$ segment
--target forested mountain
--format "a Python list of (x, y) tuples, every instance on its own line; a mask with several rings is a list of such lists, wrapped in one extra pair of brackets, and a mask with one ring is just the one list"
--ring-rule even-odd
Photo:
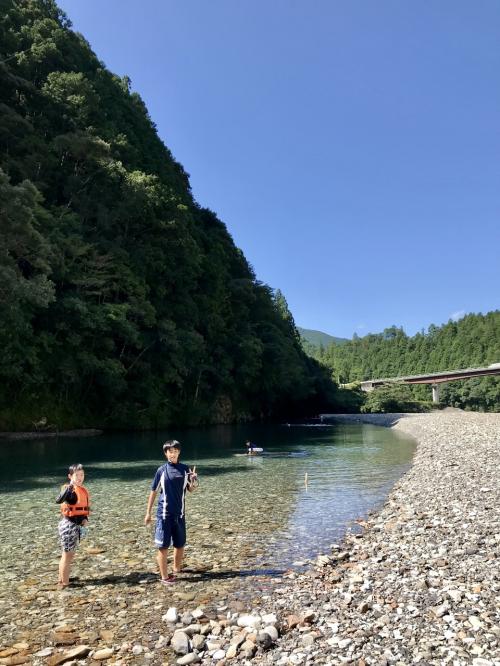
[[(341, 346), (333, 345), (317, 353), (316, 357), (328, 366), (337, 382), (344, 383), (373, 378), (384, 378), (471, 367), (482, 367), (500, 361), (500, 310), (485, 314), (470, 314), (457, 321), (451, 321), (439, 327), (431, 325), (428, 330), (411, 337), (407, 336), (401, 328), (393, 327), (386, 329), (383, 333), (357, 337)], [(444, 404), (474, 409), (500, 410), (500, 377), (486, 377), (446, 383), (441, 388), (441, 400)], [(422, 399), (431, 395), (429, 386), (411, 387), (414, 395)]]
[(139, 95), (131, 91), (131, 82), (108, 71), (52, 0), (0, 1), (0, 409), (0, 428), (24, 427), (42, 416), (61, 426), (91, 424), (144, 427), (174, 423), (217, 422), (277, 415), (295, 407), (317, 409), (333, 400), (334, 387), (327, 372), (303, 352), (297, 332), (283, 296), (259, 281), (217, 215), (194, 202), (186, 172), (162, 143)]
[(306, 343), (305, 347), (307, 351), (307, 345), (311, 345), (317, 347), (326, 347), (331, 344), (342, 344), (347, 341), (347, 339), (333, 336), (324, 332), (311, 329), (307, 329), (300, 327), (296, 327), (304, 343)]

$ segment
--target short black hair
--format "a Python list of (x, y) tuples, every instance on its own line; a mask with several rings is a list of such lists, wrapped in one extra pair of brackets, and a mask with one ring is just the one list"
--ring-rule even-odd
[(83, 471), (84, 470), (83, 465), (78, 463), (79, 464), (73, 464), (69, 466), (68, 471), (69, 474), (72, 475), (76, 472), (81, 470)]
[(174, 448), (180, 450), (181, 448), (180, 442), (174, 439), (172, 440), (167, 440), (163, 445), (163, 451), (165, 452), (170, 449)]

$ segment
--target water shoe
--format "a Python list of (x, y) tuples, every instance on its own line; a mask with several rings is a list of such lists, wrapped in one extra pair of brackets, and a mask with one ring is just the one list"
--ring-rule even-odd
[(165, 579), (161, 579), (160, 581), (162, 585), (169, 586), (175, 583), (176, 580), (174, 576), (170, 575)]

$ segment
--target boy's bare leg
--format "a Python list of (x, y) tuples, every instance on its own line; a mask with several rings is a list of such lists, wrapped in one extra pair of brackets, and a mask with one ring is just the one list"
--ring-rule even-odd
[(61, 557), (59, 565), (59, 583), (62, 583), (64, 585), (69, 585), (69, 575), (71, 564), (74, 558), (75, 552), (64, 552), (63, 550)]
[(173, 569), (174, 573), (179, 573), (181, 572), (184, 553), (184, 547), (180, 548), (176, 548), (174, 547)]
[(157, 554), (157, 561), (160, 571), (160, 575), (163, 580), (167, 579), (168, 575), (168, 567), (167, 558), (168, 548), (159, 548)]

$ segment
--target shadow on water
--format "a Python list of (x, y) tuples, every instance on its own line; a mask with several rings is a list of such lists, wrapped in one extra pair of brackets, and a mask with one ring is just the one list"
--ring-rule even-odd
[[(90, 474), (98, 474), (95, 470), (101, 462), (106, 464), (106, 472), (100, 478), (131, 480), (151, 477), (164, 460), (161, 445), (167, 439), (174, 437), (182, 442), (181, 461), (194, 466), (201, 472), (204, 460), (224, 459), (238, 449), (233, 448), (241, 443), (241, 451), (245, 451), (244, 442), (248, 439), (260, 442), (266, 447), (279, 446), (283, 435), (281, 428), (258, 425), (239, 425), (235, 426), (217, 426), (173, 431), (123, 432), (106, 433), (95, 437), (44, 438), (32, 440), (0, 440), (0, 492), (7, 493), (45, 488), (54, 485), (58, 487), (65, 481), (68, 465), (81, 462)], [(114, 476), (110, 470), (114, 464), (122, 470), (119, 475)], [(218, 472), (210, 471), (208, 475), (215, 476)], [(140, 466), (144, 462), (143, 472)]]
[[(99, 480), (110, 481), (116, 481), (125, 483), (143, 480), (147, 482), (151, 482), (156, 471), (159, 466), (155, 460), (150, 463), (138, 464), (120, 467), (102, 466), (94, 467), (90, 464), (85, 466), (86, 477), (90, 482)], [(49, 476), (45, 477), (30, 476), (17, 478), (10, 476), (9, 480), (0, 482), (0, 493), (13, 493), (52, 487), (57, 491), (65, 483), (64, 472), (62, 477)], [(253, 469), (246, 465), (237, 465), (230, 468), (219, 465), (213, 465), (205, 467), (197, 465), (197, 472), (201, 478), (214, 477), (236, 473), (241, 471), (253, 473)]]

